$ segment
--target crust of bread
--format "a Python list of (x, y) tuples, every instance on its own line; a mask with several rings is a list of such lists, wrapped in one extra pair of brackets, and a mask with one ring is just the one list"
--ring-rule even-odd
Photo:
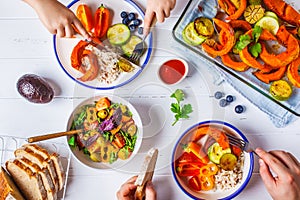
[(55, 188), (55, 186), (51, 178), (50, 172), (49, 171), (46, 167), (42, 168), (41, 168), (36, 164), (32, 162), (28, 159), (24, 157), (20, 158), (15, 158), (18, 160), (22, 163), (27, 167), (31, 169), (33, 172), (37, 173), (41, 176), (43, 184), (47, 192), (47, 199), (50, 200), (56, 200), (57, 198), (57, 194)]
[(6, 162), (6, 168), (22, 192), (26, 199), (35, 200), (42, 200), (47, 199), (47, 193), (43, 184), (40, 174), (33, 172), (32, 170), (16, 159), (15, 160), (11, 160)]
[(25, 200), (19, 189), (16, 185), (12, 179), (3, 167), (1, 165), (0, 170), (0, 200), (14, 199), (15, 200)]
[(51, 162), (52, 160), (54, 166), (58, 181), (58, 190), (60, 190), (63, 188), (65, 181), (65, 174), (60, 160), (58, 154), (54, 153), (50, 154), (47, 150), (35, 144), (26, 144), (22, 147), (28, 148), (41, 157), (43, 157), (44, 160), (49, 161)]
[(47, 168), (50, 174), (51, 178), (52, 181), (55, 187), (55, 191), (58, 191), (59, 187), (58, 179), (53, 161), (51, 160), (45, 160), (44, 157), (39, 154), (36, 153), (31, 149), (27, 146), (24, 146), (16, 150), (15, 151), (14, 153), (17, 158), (20, 158), (24, 157), (29, 160), (33, 163), (37, 164), (40, 168)]

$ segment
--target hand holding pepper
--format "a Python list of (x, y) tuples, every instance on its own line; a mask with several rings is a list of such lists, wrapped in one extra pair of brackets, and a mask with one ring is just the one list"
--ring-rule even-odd
[(90, 37), (89, 33), (87, 32), (81, 23), (73, 12), (58, 1), (56, 0), (42, 1), (44, 0), (23, 0), (27, 3), (35, 10), (39, 17), (41, 21), (48, 30), (50, 33), (55, 34), (59, 37), (72, 37), (75, 33), (74, 28), (78, 30), (79, 34), (81, 34), (85, 39), (89, 39)]

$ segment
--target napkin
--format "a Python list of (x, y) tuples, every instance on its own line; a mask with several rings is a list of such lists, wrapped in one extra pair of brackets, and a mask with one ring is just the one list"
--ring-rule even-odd
[[(172, 46), (179, 51), (181, 55), (193, 65), (197, 67), (201, 67), (205, 66), (209, 72), (213, 74), (214, 84), (221, 84), (223, 80), (228, 83), (236, 90), (253, 104), (259, 108), (262, 111), (268, 115), (270, 119), (276, 127), (281, 128), (286, 126), (294, 121), (298, 119), (298, 117), (292, 113), (288, 111), (274, 102), (261, 94), (257, 91), (253, 89), (230, 74), (224, 71), (216, 65), (194, 52), (186, 48), (182, 45), (176, 42), (172, 42)], [(203, 16), (210, 18), (213, 18), (216, 14), (217, 10), (216, 8), (217, 6), (215, 1), (198, 0), (200, 1), (196, 1), (196, 5), (189, 5), (194, 7), (193, 12), (188, 16), (182, 19), (178, 28), (177, 32), (181, 33), (184, 28), (189, 22), (193, 21), (196, 17)], [(298, 110), (300, 106), (300, 101), (295, 101), (288, 107), (292, 110)], [(202, 12), (199, 12), (198, 5), (202, 8)]]

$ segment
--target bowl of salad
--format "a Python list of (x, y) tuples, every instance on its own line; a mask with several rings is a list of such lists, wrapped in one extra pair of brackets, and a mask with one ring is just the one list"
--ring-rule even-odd
[(86, 99), (77, 106), (72, 112), (68, 121), (67, 130), (74, 130), (76, 134), (67, 137), (68, 144), (72, 153), (77, 160), (86, 166), (97, 169), (119, 169), (132, 159), (139, 149), (142, 141), (143, 133), (141, 118), (133, 105), (123, 98), (113, 95), (101, 95)]
[(195, 124), (184, 132), (177, 142), (173, 151), (172, 160), (172, 171), (174, 179), (177, 184), (185, 194), (194, 199), (232, 199), (238, 195), (246, 186), (250, 180), (253, 171), (254, 163), (253, 154), (241, 151), (238, 147), (230, 145), (226, 134), (231, 134), (243, 140), (248, 141), (246, 137), (235, 127), (227, 122), (217, 121), (206, 121)]

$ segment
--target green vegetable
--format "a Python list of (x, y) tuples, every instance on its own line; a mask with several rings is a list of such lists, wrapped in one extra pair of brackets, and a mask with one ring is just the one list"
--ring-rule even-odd
[(182, 107), (180, 103), (181, 102), (184, 100), (184, 96), (185, 96), (182, 90), (178, 89), (169, 97), (175, 98), (177, 102), (171, 104), (171, 110), (174, 114), (175, 112), (175, 120), (172, 125), (173, 126), (175, 125), (180, 118), (186, 119), (189, 118), (188, 114), (189, 114), (193, 111), (192, 108), (191, 104), (184, 104)]
[(251, 54), (255, 57), (259, 57), (258, 56), (261, 52), (261, 44), (259, 43), (255, 43), (255, 44), (249, 47), (249, 50)]
[(262, 28), (258, 26), (253, 27), (252, 36), (253, 40), (249, 35), (241, 35), (239, 38), (239, 40), (234, 47), (234, 49), (236, 49), (239, 51), (243, 50), (246, 47), (251, 43), (254, 42), (254, 44), (250, 46), (249, 51), (250, 49), (250, 53), (255, 57), (259, 57), (258, 56), (261, 52), (261, 46), (259, 42), (258, 44), (258, 40), (262, 32)]
[(129, 41), (125, 43), (127, 44), (122, 45), (121, 48), (126, 56), (130, 57), (134, 49), (137, 44), (143, 42), (143, 41), (140, 37), (133, 35), (132, 35), (129, 40)]
[(208, 152), (208, 156), (211, 161), (217, 164), (220, 164), (220, 160), (223, 155), (229, 153), (231, 153), (231, 149), (229, 148), (223, 150), (221, 146), (220, 146), (218, 142), (217, 142), (213, 144), (209, 147)]
[(71, 147), (75, 147), (76, 146), (75, 143), (75, 136), (71, 136), (68, 141), (68, 143)]
[(182, 32), (182, 36), (185, 42), (191, 45), (195, 46), (199, 45), (205, 41), (207, 37), (199, 35), (196, 31), (194, 27), (194, 22), (190, 22), (184, 29)]
[(107, 37), (110, 43), (114, 45), (122, 45), (126, 43), (130, 37), (131, 36), (130, 31), (127, 25), (120, 23), (119, 23), (110, 27), (107, 32)]

